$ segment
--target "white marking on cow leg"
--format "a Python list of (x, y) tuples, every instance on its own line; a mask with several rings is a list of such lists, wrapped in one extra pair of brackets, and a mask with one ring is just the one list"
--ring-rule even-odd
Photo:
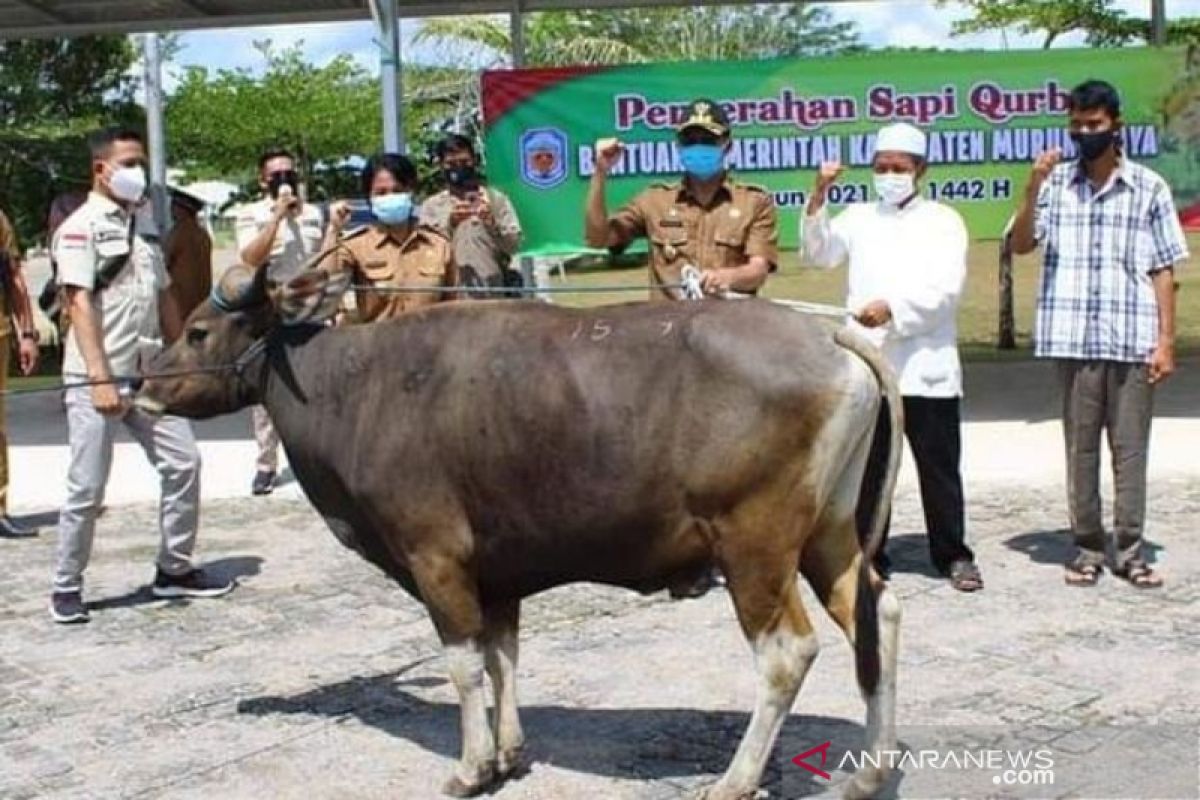
[(818, 639), (814, 633), (801, 634), (795, 631), (786, 617), (773, 631), (759, 635), (754, 644), (755, 660), (760, 679), (755, 709), (750, 724), (726, 773), (704, 796), (708, 800), (734, 800), (754, 794), (781, 727), (789, 713), (804, 679), (819, 650)]
[(524, 745), (524, 736), (520, 722), (516, 677), (518, 657), (518, 641), (517, 610), (513, 607), (509, 616), (497, 621), (490, 620), (484, 641), (486, 668), (492, 682), (494, 695), (497, 760), (497, 770), (500, 776), (507, 776), (518, 768), (522, 749)]
[(465, 797), (477, 793), (494, 779), (495, 771), (495, 746), (487, 715), (487, 702), (485, 686), (485, 667), (482, 647), (476, 639), (445, 646), (450, 678), (459, 695), (462, 727), (462, 755), (454, 774), (443, 788), (444, 793), (457, 797)]
[(878, 769), (871, 763), (864, 764), (846, 785), (842, 796), (848, 800), (863, 800), (874, 796), (886, 781), (889, 773), (887, 753), (896, 751), (896, 690), (898, 663), (899, 631), (902, 613), (899, 601), (894, 591), (884, 588), (877, 603), (880, 634), (880, 679), (874, 694), (865, 698), (867, 704), (866, 731), (866, 749), (875, 756), (869, 761), (882, 765)]

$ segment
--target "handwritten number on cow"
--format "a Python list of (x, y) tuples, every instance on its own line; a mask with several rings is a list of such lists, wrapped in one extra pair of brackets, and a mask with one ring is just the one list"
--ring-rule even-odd
[(612, 327), (602, 320), (597, 320), (593, 323), (591, 337), (592, 342), (598, 342), (608, 337), (612, 332)]

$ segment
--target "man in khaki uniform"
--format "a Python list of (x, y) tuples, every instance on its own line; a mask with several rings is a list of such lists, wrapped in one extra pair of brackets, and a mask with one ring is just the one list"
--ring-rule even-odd
[(0, 537), (24, 537), (36, 535), (37, 531), (20, 525), (7, 514), (8, 470), (6, 426), (6, 411), (4, 401), (10, 348), (9, 339), (10, 316), (20, 338), (18, 345), (19, 368), (24, 375), (30, 375), (36, 367), (39, 355), (38, 336), (34, 323), (28, 289), (22, 270), (21, 251), (15, 232), (6, 215), (0, 210)]
[(730, 146), (730, 126), (722, 107), (708, 100), (692, 101), (677, 134), (680, 158), (685, 173), (681, 183), (652, 185), (610, 218), (606, 209), (605, 190), (609, 172), (622, 156), (622, 144), (612, 139), (596, 143), (596, 168), (592, 178), (586, 210), (586, 236), (588, 245), (620, 251), (642, 235), (650, 239), (650, 283), (660, 287), (656, 299), (680, 299), (683, 293), (677, 288), (686, 265), (701, 270), (701, 286), (707, 294), (731, 290), (752, 293), (759, 289), (776, 266), (778, 234), (775, 205), (763, 188), (734, 182), (723, 163)]
[(59, 516), (59, 540), (50, 614), (59, 623), (87, 622), (90, 614), (82, 599), (85, 571), (91, 555), (99, 506), (110, 472), (118, 422), (137, 440), (161, 477), (159, 525), (161, 541), (152, 591), (156, 597), (216, 597), (233, 589), (232, 581), (207, 574), (192, 560), (199, 520), (200, 456), (189, 421), (173, 416), (154, 417), (132, 406), (129, 395), (117, 388), (119, 380), (141, 375), (166, 341), (175, 340), (182, 328), (151, 214), (138, 213), (146, 198), (146, 153), (139, 133), (109, 128), (89, 137), (94, 184), (86, 202), (58, 228), (52, 245), (71, 323), (63, 364), (64, 383), (87, 380), (94, 384), (67, 389), (66, 400), (70, 465), (66, 480), (66, 499)]
[(342, 234), (351, 211), (347, 203), (341, 202), (333, 204), (325, 248), (333, 248), (339, 241), (343, 244), (334, 257), (335, 269), (352, 271), (354, 285), (429, 287), (429, 292), (378, 293), (363, 290), (356, 294), (357, 320), (363, 322), (380, 321), (448, 299), (450, 294), (432, 289), (455, 287), (457, 279), (450, 242), (438, 231), (418, 224), (414, 216), (413, 193), (419, 178), (411, 160), (399, 154), (380, 154), (368, 160), (362, 175), (363, 193), (368, 197), (375, 223)]
[[(764, 189), (733, 182), (724, 164), (731, 132), (727, 117), (719, 105), (703, 99), (689, 103), (685, 119), (676, 133), (684, 176), (678, 184), (657, 184), (642, 192), (613, 216), (608, 215), (604, 193), (608, 174), (621, 156), (622, 147), (616, 139), (596, 143), (596, 166), (588, 196), (585, 225), (588, 245), (620, 251), (641, 235), (650, 239), (649, 271), (651, 284), (660, 288), (652, 293), (652, 300), (680, 300), (684, 267), (693, 266), (701, 272), (701, 288), (707, 293), (718, 295), (730, 290), (747, 293), (756, 293), (776, 266), (778, 233), (774, 203)], [(690, 582), (669, 587), (673, 598), (700, 597), (720, 579), (714, 568)]]
[[(420, 210), (420, 223), (437, 230), (451, 240), (461, 286), (501, 287), (519, 282), (519, 273), (510, 269), (510, 264), (520, 245), (523, 231), (511, 202), (501, 191), (484, 184), (478, 168), (478, 159), (472, 140), (460, 135), (452, 135), (439, 142), (435, 151), (447, 188), (424, 202)], [(496, 294), (480, 295), (485, 299)]]
[[(318, 253), (323, 237), (322, 220), (319, 209), (301, 200), (294, 156), (286, 150), (269, 150), (259, 159), (259, 182), (265, 197), (243, 208), (236, 217), (236, 239), (242, 263), (247, 266), (268, 268), (271, 279), (283, 284), (297, 276), (311, 257)], [(277, 473), (280, 441), (265, 410), (260, 405), (252, 409), (253, 428), (259, 451), (251, 494), (266, 495), (273, 491)]]

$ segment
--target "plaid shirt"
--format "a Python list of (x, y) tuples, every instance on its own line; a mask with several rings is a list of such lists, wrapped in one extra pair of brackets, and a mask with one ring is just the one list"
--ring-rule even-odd
[(1147, 363), (1158, 338), (1158, 307), (1151, 276), (1188, 258), (1187, 245), (1167, 183), (1153, 171), (1125, 158), (1104, 187), (1095, 189), (1076, 161), (1058, 166), (1040, 190), (1036, 214), (1036, 237), (1044, 249), (1044, 265), (1038, 298), (1035, 332), (1035, 355), (1041, 357)]

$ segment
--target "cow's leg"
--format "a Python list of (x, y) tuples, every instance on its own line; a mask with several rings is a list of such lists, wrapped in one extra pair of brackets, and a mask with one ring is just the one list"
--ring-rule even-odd
[(485, 683), (484, 620), (476, 586), (464, 564), (457, 559), (440, 554), (424, 554), (410, 562), (413, 575), (444, 646), (450, 678), (459, 696), (462, 728), (462, 749), (460, 762), (443, 787), (443, 793), (456, 797), (470, 797), (484, 790), (495, 778), (495, 743), (488, 720)]
[(519, 767), (524, 738), (519, 718), (516, 678), (520, 601), (507, 601), (485, 607), (484, 653), (487, 671), (493, 684), (495, 725), (497, 756), (497, 771), (501, 777), (508, 776)]
[(872, 761), (881, 767), (864, 764), (846, 785), (844, 795), (848, 798), (872, 797), (883, 785), (888, 775), (886, 752), (896, 749), (895, 712), (900, 606), (896, 597), (867, 567), (859, 546), (852, 507), (844, 510), (841, 521), (821, 524), (806, 544), (801, 563), (801, 570), (831, 616), (843, 630), (856, 654), (858, 681), (867, 706), (865, 749), (877, 755)]
[(729, 767), (721, 780), (701, 795), (705, 800), (740, 800), (754, 796), (782, 725), (789, 713), (805, 676), (818, 653), (818, 641), (801, 603), (794, 567), (799, 556), (795, 549), (778, 549), (768, 540), (723, 533), (721, 565), (743, 631), (753, 648), (759, 680), (756, 704), (749, 726)]

